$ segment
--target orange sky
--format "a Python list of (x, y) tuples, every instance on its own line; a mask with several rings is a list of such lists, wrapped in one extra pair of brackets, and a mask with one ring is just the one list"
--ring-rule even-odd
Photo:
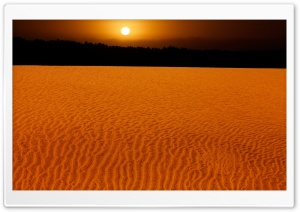
[[(280, 20), (184, 20), (13, 20), (13, 35), (22, 37), (28, 39), (41, 39), (50, 40), (54, 39), (69, 40), (84, 42), (86, 41), (96, 43), (100, 42), (108, 45), (129, 46), (157, 47), (172, 46), (196, 49), (214, 49), (237, 50), (256, 50), (286, 48), (286, 21)], [(120, 31), (123, 26), (130, 27), (131, 33), (126, 36), (122, 35)]]

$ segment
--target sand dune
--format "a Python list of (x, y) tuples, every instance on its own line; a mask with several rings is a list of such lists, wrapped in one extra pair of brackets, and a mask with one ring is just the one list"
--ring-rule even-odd
[(37, 66), (13, 66), (13, 190), (20, 190), (286, 190), (286, 69), (253, 69), (130, 67), (59, 67)]

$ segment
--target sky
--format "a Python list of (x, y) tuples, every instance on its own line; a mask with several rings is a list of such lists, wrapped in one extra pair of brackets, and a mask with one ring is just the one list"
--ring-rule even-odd
[[(69, 40), (83, 42), (102, 43), (111, 46), (125, 46), (159, 48), (173, 46), (183, 48), (206, 50), (216, 49), (219, 50), (261, 50), (286, 49), (286, 20), (13, 20), (13, 37), (21, 37), (31, 40), (35, 39), (52, 40), (60, 39), (61, 40)], [(121, 32), (122, 27), (128, 27), (131, 32), (127, 35), (123, 35)]]

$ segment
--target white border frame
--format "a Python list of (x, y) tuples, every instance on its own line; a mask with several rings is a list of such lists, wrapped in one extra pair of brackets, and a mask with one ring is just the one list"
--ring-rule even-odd
[[(290, 4), (197, 4), (75, 4), (9, 4), (4, 6), (4, 206), (9, 207), (122, 207), (229, 207), (235, 206), (240, 207), (293, 207), (294, 203), (294, 6)], [(208, 19), (212, 20), (221, 19), (257, 19), (261, 20), (282, 19), (287, 20), (287, 144), (287, 191), (281, 191), (12, 191), (12, 184), (12, 37), (12, 20), (35, 19), (39, 20), (46, 19), (131, 19), (135, 20), (142, 19)]]

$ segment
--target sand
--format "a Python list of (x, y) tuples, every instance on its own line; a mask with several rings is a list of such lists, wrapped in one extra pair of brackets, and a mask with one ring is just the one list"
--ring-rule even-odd
[(218, 68), (124, 67), (87, 67), (13, 66), (13, 190), (20, 190), (286, 190), (286, 69), (242, 69)]

